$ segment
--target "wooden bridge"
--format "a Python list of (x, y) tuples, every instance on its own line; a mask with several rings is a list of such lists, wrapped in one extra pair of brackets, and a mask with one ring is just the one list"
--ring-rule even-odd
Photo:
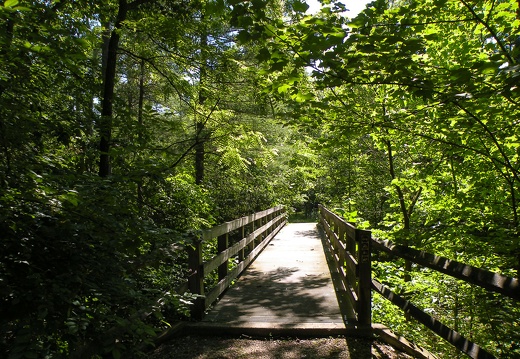
[[(319, 224), (313, 223), (287, 224), (285, 209), (280, 206), (229, 222), (200, 233), (189, 252), (190, 275), (186, 289), (199, 296), (192, 307), (192, 317), (199, 320), (189, 324), (187, 328), (197, 333), (241, 334), (258, 335), (327, 336), (339, 334), (369, 337), (376, 335), (384, 341), (419, 358), (435, 358), (431, 354), (396, 335), (383, 325), (372, 323), (371, 300), (373, 291), (382, 295), (470, 358), (479, 359), (496, 358), (483, 348), (467, 339), (393, 292), (371, 274), (373, 252), (382, 251), (520, 301), (520, 284), (518, 279), (504, 276), (421, 251), (372, 238), (370, 231), (360, 230), (321, 205), (319, 209)], [(212, 241), (216, 241), (216, 253), (209, 259), (203, 259), (203, 246)], [(218, 272), (218, 282), (211, 284), (206, 281), (214, 271)]]

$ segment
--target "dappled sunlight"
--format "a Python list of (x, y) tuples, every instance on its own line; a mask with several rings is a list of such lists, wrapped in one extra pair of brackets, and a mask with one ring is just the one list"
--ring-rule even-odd
[(336, 298), (319, 236), (314, 223), (287, 225), (257, 259), (207, 316), (205, 321), (242, 323), (255, 322), (273, 322), (281, 325), (288, 324), (321, 322), (342, 324), (342, 316)]

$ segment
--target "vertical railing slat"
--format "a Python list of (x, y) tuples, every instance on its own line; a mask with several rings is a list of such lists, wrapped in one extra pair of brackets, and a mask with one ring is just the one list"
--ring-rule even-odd
[[(229, 244), (229, 233), (227, 233), (223, 235), (218, 237), (217, 242), (217, 254), (218, 254), (224, 251), (228, 248)], [(227, 276), (228, 272), (228, 266), (229, 260), (226, 260), (225, 262), (221, 264), (218, 268), (218, 279), (219, 281), (223, 279)]]
[(200, 319), (204, 316), (205, 306), (204, 298), (202, 296), (204, 293), (204, 276), (202, 268), (202, 242), (199, 238), (195, 238), (194, 241), (193, 246), (188, 246), (188, 264), (190, 272), (188, 280), (189, 292), (198, 296), (194, 301), (191, 311), (191, 316), (196, 319)]

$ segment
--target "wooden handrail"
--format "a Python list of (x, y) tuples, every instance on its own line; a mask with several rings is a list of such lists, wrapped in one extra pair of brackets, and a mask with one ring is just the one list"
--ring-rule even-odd
[(362, 263), (370, 263), (371, 250), (380, 250), (467, 282), (520, 301), (520, 282), (518, 278), (509, 277), (465, 264), (440, 256), (415, 249), (372, 238), (369, 231), (361, 231), (324, 207), (320, 205), (320, 222), (323, 226), (331, 247), (337, 271), (341, 273), (347, 294), (346, 296), (356, 310), (356, 314), (360, 325), (367, 325), (367, 313), (362, 313), (360, 303), (364, 302), (371, 296), (365, 292), (367, 284), (384, 297), (413, 317), (461, 351), (474, 359), (491, 359), (496, 358), (484, 349), (472, 342), (415, 306), (409, 301), (403, 298), (375, 279), (370, 278), (370, 269), (361, 266)]
[[(286, 209), (282, 206), (277, 206), (267, 210), (255, 213), (202, 231), (193, 240), (193, 244), (188, 249), (190, 273), (188, 279), (188, 288), (191, 293), (198, 296), (191, 309), (191, 316), (196, 319), (202, 319), (205, 311), (231, 284), (265, 247), (286, 223)], [(202, 251), (203, 243), (217, 239), (217, 254), (206, 261), (203, 261)], [(204, 278), (218, 268), (218, 283), (210, 289), (204, 290)], [(235, 268), (228, 272), (228, 264), (230, 259), (238, 254), (239, 262)], [(239, 239), (230, 246), (230, 235), (234, 231), (238, 232)]]
[(472, 284), (477, 285), (491, 291), (497, 292), (520, 301), (520, 283), (519, 279), (505, 276), (500, 274), (475, 267), (453, 260), (401, 245), (394, 244), (389, 241), (383, 241), (376, 239), (372, 239), (373, 248), (390, 253), (401, 258), (406, 259), (418, 264), (435, 270)]
[(372, 283), (373, 289), (405, 312), (409, 314), (421, 323), (454, 346), (460, 351), (474, 359), (496, 359), (494, 356), (473, 342), (469, 340), (456, 331), (448, 327), (444, 324), (418, 308), (409, 301), (403, 298), (378, 281), (373, 278)]
[(371, 233), (357, 228), (332, 212), (323, 206), (319, 204), (319, 220), (326, 234), (328, 240), (329, 248), (332, 258), (343, 286), (341, 290), (350, 306), (351, 318), (347, 318), (355, 325), (365, 329), (371, 327)]

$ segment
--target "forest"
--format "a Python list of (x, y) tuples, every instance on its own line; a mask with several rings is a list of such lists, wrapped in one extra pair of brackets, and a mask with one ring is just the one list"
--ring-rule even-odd
[[(175, 291), (186, 278), (186, 248), (201, 229), (280, 204), (313, 222), (316, 203), (322, 203), (375, 236), (512, 277), (520, 276), (520, 0), (376, 0), (358, 15), (349, 17), (348, 1), (322, 0), (319, 13), (307, 14), (308, 5), (303, 0), (6, 0), (0, 2), (0, 346), (0, 358), (125, 358), (142, 356), (157, 335), (188, 314), (193, 296)], [(396, 291), (500, 358), (520, 358), (520, 308), (518, 303), (431, 271), (380, 257), (373, 271)], [(451, 347), (403, 316), (389, 303), (374, 295), (372, 318), (443, 358), (462, 357)]]

